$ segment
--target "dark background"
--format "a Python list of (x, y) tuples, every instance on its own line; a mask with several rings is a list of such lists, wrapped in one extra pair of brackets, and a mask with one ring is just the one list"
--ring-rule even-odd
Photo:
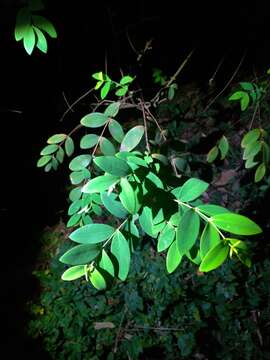
[[(31, 274), (38, 253), (40, 233), (45, 226), (55, 224), (66, 208), (65, 197), (65, 177), (62, 169), (53, 174), (45, 174), (35, 166), (39, 153), (49, 136), (75, 124), (85, 112), (87, 101), (76, 108), (76, 112), (68, 115), (63, 123), (58, 122), (66, 107), (62, 91), (71, 102), (92, 87), (91, 74), (104, 69), (106, 57), (109, 75), (118, 77), (122, 68), (125, 73), (136, 74), (140, 84), (151, 95), (151, 77), (153, 68), (161, 68), (166, 74), (171, 75), (191, 50), (195, 49), (194, 55), (179, 80), (180, 84), (195, 81), (203, 85), (209, 80), (223, 55), (225, 59), (217, 78), (217, 88), (221, 89), (232, 74), (246, 50), (246, 56), (241, 69), (242, 74), (265, 70), (270, 66), (269, 55), (269, 9), (260, 2), (235, 2), (231, 5), (227, 2), (166, 1), (159, 4), (153, 1), (74, 1), (47, 1), (44, 13), (54, 24), (58, 33), (58, 40), (49, 40), (49, 50), (47, 56), (35, 50), (32, 56), (27, 55), (20, 42), (16, 43), (13, 37), (16, 13), (20, 5), (19, 1), (1, 0), (0, 7), (0, 78), (1, 90), (0, 105), (1, 127), (1, 200), (0, 211), (2, 223), (1, 270), (1, 312), (3, 316), (2, 328), (6, 336), (1, 341), (12, 359), (18, 351), (21, 356), (47, 358), (40, 353), (40, 345), (27, 338), (25, 332), (27, 321), (26, 303), (37, 292), (37, 285)], [(127, 39), (127, 34), (138, 52), (144, 48), (146, 41), (152, 39), (152, 50), (146, 53), (141, 66), (136, 61), (136, 56)]]

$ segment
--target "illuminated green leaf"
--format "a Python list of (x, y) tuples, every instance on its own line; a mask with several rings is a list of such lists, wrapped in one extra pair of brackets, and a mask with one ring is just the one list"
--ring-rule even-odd
[(223, 242), (220, 242), (208, 252), (202, 260), (199, 270), (199, 271), (203, 272), (207, 272), (215, 269), (221, 265), (226, 259), (228, 255), (229, 251), (229, 246)]
[(166, 266), (168, 273), (171, 273), (176, 270), (176, 269), (179, 265), (182, 259), (182, 257), (178, 249), (176, 241), (174, 241), (171, 245), (167, 253), (166, 260)]
[(106, 224), (101, 224), (95, 223), (97, 224), (92, 224), (86, 225), (77, 229), (69, 235), (70, 239), (73, 241), (83, 244), (94, 244), (102, 242), (106, 240), (114, 233), (115, 229), (112, 227)]
[(237, 214), (229, 213), (226, 213), (222, 214), (218, 214), (212, 217), (212, 220), (217, 227), (228, 232), (239, 235), (253, 235), (258, 234), (262, 232), (262, 229), (254, 222), (248, 218), (244, 216)]
[(100, 247), (90, 244), (81, 244), (83, 245), (78, 245), (72, 248), (66, 252), (61, 256), (59, 260), (63, 263), (69, 265), (80, 265), (89, 263), (96, 258), (99, 253), (100, 253)]
[(111, 253), (114, 255), (118, 262), (119, 267), (118, 274), (118, 278), (123, 281), (126, 279), (129, 271), (130, 263), (130, 256), (131, 258), (129, 246), (127, 241), (123, 234), (122, 234), (118, 229), (113, 237), (111, 244)]
[(62, 280), (69, 281), (75, 280), (85, 275), (85, 265), (76, 265), (78, 266), (74, 266), (66, 270), (61, 276)]

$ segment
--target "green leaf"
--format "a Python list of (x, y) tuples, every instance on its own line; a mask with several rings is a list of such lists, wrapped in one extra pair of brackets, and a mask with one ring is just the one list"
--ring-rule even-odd
[(52, 167), (52, 163), (51, 162), (47, 164), (44, 169), (45, 172), (49, 172), (50, 171)]
[(113, 196), (113, 193), (109, 194), (105, 192), (104, 191), (101, 195), (101, 198), (104, 205), (107, 210), (113, 215), (119, 218), (126, 218), (128, 213), (119, 201), (115, 200), (115, 196)]
[(227, 138), (223, 135), (219, 142), (218, 146), (220, 150), (221, 154), (221, 160), (223, 160), (226, 156), (229, 150), (229, 144)]
[(59, 145), (54, 144), (50, 144), (52, 145), (46, 145), (48, 146), (44, 147), (40, 153), (40, 155), (46, 156), (44, 155), (49, 155), (57, 151), (59, 147), (57, 146)]
[(94, 163), (101, 169), (107, 173), (111, 174), (116, 176), (123, 177), (127, 175), (131, 172), (131, 170), (129, 166), (125, 161), (115, 157), (116, 156), (99, 156), (94, 159)]
[(85, 265), (76, 265), (78, 266), (74, 266), (68, 269), (62, 274), (61, 279), (65, 281), (70, 281), (75, 280), (85, 275)]
[(26, 51), (30, 56), (35, 46), (35, 33), (32, 27), (33, 26), (28, 26), (25, 30), (23, 40), (23, 44)]
[(56, 134), (52, 136), (47, 140), (48, 145), (49, 144), (56, 144), (61, 142), (65, 140), (67, 136), (66, 134)]
[(248, 169), (252, 168), (258, 164), (260, 162), (256, 161), (256, 163), (252, 157), (250, 158), (248, 158), (245, 163), (245, 168)]
[(260, 151), (262, 147), (262, 143), (258, 141), (254, 141), (256, 142), (249, 143), (246, 147), (244, 151), (243, 158), (245, 160), (249, 158), (254, 158)]
[(99, 137), (98, 135), (94, 134), (85, 134), (81, 139), (80, 144), (80, 148), (83, 149), (89, 149), (93, 147), (98, 143)]
[(73, 139), (69, 136), (68, 135), (65, 141), (65, 151), (68, 157), (70, 157), (74, 152), (74, 144)]
[(57, 34), (56, 30), (54, 26), (49, 20), (42, 16), (38, 15), (33, 15), (32, 18), (34, 25), (40, 29), (46, 32), (49, 36), (53, 38), (57, 38)]
[(115, 229), (112, 227), (106, 224), (90, 224), (84, 226), (77, 229), (69, 235), (70, 239), (73, 241), (83, 244), (94, 244), (105, 241), (106, 240), (114, 233)]
[(243, 91), (238, 91), (234, 93), (229, 97), (229, 100), (240, 100), (246, 93)]
[(167, 253), (166, 260), (166, 266), (168, 273), (171, 273), (176, 270), (176, 269), (179, 265), (181, 261), (182, 257), (178, 249), (176, 241), (174, 241), (171, 245)]
[(81, 218), (81, 214), (74, 214), (74, 216), (73, 214), (69, 220), (68, 219), (67, 226), (68, 228), (77, 225)]
[(258, 140), (261, 134), (260, 129), (252, 129), (254, 130), (249, 131), (243, 138), (241, 142), (241, 147), (243, 147), (243, 148), (252, 143)]
[(266, 171), (266, 167), (264, 163), (261, 163), (257, 168), (255, 174), (255, 181), (256, 183), (261, 181), (265, 175)]
[(97, 80), (102, 81), (104, 80), (103, 72), (101, 70), (100, 72), (92, 74), (92, 77)]
[(73, 185), (77, 185), (81, 183), (84, 180), (89, 178), (90, 177), (90, 173), (88, 169), (84, 169), (80, 171), (75, 171), (70, 174), (70, 180)]
[(52, 158), (52, 156), (50, 155), (47, 155), (43, 156), (39, 159), (37, 163), (37, 167), (42, 167), (46, 165)]
[(43, 33), (38, 28), (34, 26), (34, 30), (37, 36), (37, 41), (36, 45), (39, 50), (46, 54), (48, 49), (47, 41)]
[(263, 155), (264, 163), (267, 164), (269, 163), (270, 159), (270, 148), (268, 144), (264, 141), (262, 141), (262, 145)]
[(52, 157), (51, 161), (52, 167), (55, 171), (57, 170), (58, 166), (58, 162), (56, 158)]
[(79, 171), (84, 169), (90, 164), (92, 157), (91, 159), (91, 155), (85, 154), (77, 156), (73, 159), (72, 160), (69, 164), (69, 169), (72, 171)]
[(217, 205), (209, 204), (198, 205), (197, 207), (201, 212), (209, 216), (213, 216), (219, 214), (225, 213), (229, 213), (230, 211), (227, 209), (223, 207)]
[(99, 264), (99, 268), (103, 269), (104, 270), (109, 273), (113, 278), (114, 276), (114, 267), (112, 262), (110, 258), (104, 249), (102, 251), (101, 261), (100, 259)]
[(159, 252), (163, 251), (169, 247), (173, 241), (175, 237), (176, 231), (175, 233), (175, 228), (170, 224), (168, 223), (163, 229), (160, 233), (158, 238), (157, 251)]
[(97, 90), (104, 84), (104, 81), (98, 81), (95, 86), (94, 89)]
[(124, 96), (127, 92), (128, 90), (128, 86), (124, 86), (126, 85), (123, 86), (115, 92), (115, 95), (120, 97)]
[(209, 185), (209, 184), (201, 180), (194, 178), (192, 178), (188, 180), (183, 184), (179, 193), (178, 199), (179, 199), (183, 202), (189, 202), (194, 200), (204, 193), (207, 189)]
[(83, 245), (78, 245), (72, 248), (62, 255), (59, 260), (63, 263), (69, 265), (80, 265), (89, 263), (96, 258), (98, 254), (99, 254), (101, 249), (98, 246), (90, 244), (81, 244)]
[(71, 204), (69, 207), (68, 211), (68, 215), (70, 216), (76, 213), (81, 209), (82, 202), (81, 200), (77, 200), (72, 203)]
[(121, 192), (119, 196), (121, 202), (124, 207), (128, 212), (132, 214), (136, 214), (138, 210), (138, 201), (135, 193), (132, 187), (126, 178), (121, 178), (120, 184), (121, 186)]
[(210, 223), (207, 223), (202, 233), (200, 241), (200, 254), (202, 258), (214, 247), (220, 242), (220, 236), (218, 232), (214, 226)]
[(211, 163), (217, 158), (218, 154), (218, 148), (219, 147), (215, 146), (208, 152), (207, 157), (207, 162)]
[(146, 177), (146, 179), (150, 180), (157, 188), (164, 189), (164, 186), (162, 182), (158, 176), (152, 172), (149, 172)]
[(106, 289), (106, 282), (102, 274), (96, 269), (90, 273), (89, 277), (90, 281), (94, 287), (98, 290), (102, 290)]
[(192, 248), (195, 243), (199, 233), (200, 223), (200, 219), (198, 215), (194, 210), (190, 209), (188, 209), (184, 214), (180, 221), (179, 226), (178, 224), (176, 238), (178, 249), (181, 255), (185, 254)]
[[(142, 166), (148, 168), (148, 165), (145, 160), (139, 157), (131, 155), (132, 156), (127, 156), (127, 160), (129, 164), (135, 164), (139, 166)], [(158, 180), (159, 186), (159, 187), (162, 186), (161, 189), (163, 186), (163, 185), (160, 179)], [(151, 175), (150, 174), (153, 174), (155, 177), (155, 179), (158, 178), (156, 175), (150, 172), (151, 173), (148, 174), (151, 179)], [(152, 178), (153, 180), (153, 175)]]
[(119, 267), (118, 274), (118, 278), (123, 281), (126, 279), (129, 271), (130, 263), (130, 251), (128, 243), (126, 239), (123, 235), (118, 229), (113, 237), (111, 245), (111, 252), (116, 258), (118, 262)]
[(125, 85), (130, 83), (135, 79), (130, 76), (125, 76), (121, 78), (120, 83), (121, 85)]
[(235, 248), (240, 249), (244, 251), (248, 251), (248, 247), (246, 243), (245, 242), (238, 239), (230, 238), (226, 238), (225, 240), (230, 242), (233, 248)]
[(118, 177), (111, 175), (101, 175), (103, 176), (99, 176), (91, 180), (83, 187), (82, 192), (87, 193), (101, 193), (113, 186), (119, 181), (119, 177)]
[(109, 117), (113, 118), (114, 117), (118, 114), (120, 108), (120, 104), (122, 103), (118, 102), (114, 102), (110, 104), (109, 104), (107, 108), (105, 110), (104, 114)]
[(91, 128), (97, 128), (103, 126), (107, 122), (109, 118), (105, 114), (97, 112), (93, 112), (83, 117), (80, 122), (83, 126)]
[(254, 91), (254, 87), (253, 87), (252, 83), (248, 82), (240, 82), (241, 87), (245, 90), (248, 91)]
[(144, 127), (139, 125), (140, 126), (136, 126), (129, 130), (125, 136), (122, 142), (121, 141), (120, 151), (128, 151), (128, 152), (134, 149), (140, 142), (143, 136), (144, 132)]
[(31, 15), (29, 10), (27, 7), (23, 7), (18, 11), (16, 19), (15, 34), (15, 40), (18, 41), (22, 40), (24, 37), (25, 33), (30, 26), (31, 28)]
[(143, 210), (140, 216), (139, 217), (139, 221), (140, 225), (145, 233), (154, 238), (156, 235), (154, 232), (154, 227), (152, 210), (150, 207), (146, 206), (144, 206)]
[(59, 163), (63, 163), (65, 154), (63, 149), (61, 149), (63, 148), (59, 146), (58, 150), (56, 154), (56, 159), (57, 159)]
[(262, 232), (262, 229), (254, 222), (248, 218), (244, 216), (237, 214), (229, 213), (225, 213), (223, 214), (219, 214), (212, 217), (212, 220), (215, 225), (219, 228), (228, 232), (239, 235), (253, 235), (258, 234)]
[(111, 85), (111, 81), (106, 81), (102, 88), (101, 89), (101, 99), (104, 100), (108, 94), (110, 90)]
[(119, 143), (121, 143), (122, 142), (125, 135), (122, 127), (117, 121), (112, 119), (109, 124), (109, 130), (111, 135), (114, 139), (115, 140)]
[(116, 151), (113, 145), (107, 138), (103, 137), (102, 137), (100, 141), (100, 151), (105, 155), (114, 155)]
[(203, 272), (207, 272), (215, 269), (221, 265), (226, 259), (228, 255), (229, 251), (229, 246), (223, 242), (219, 242), (215, 247), (210, 250), (202, 260), (201, 264), (199, 268), (199, 271)]

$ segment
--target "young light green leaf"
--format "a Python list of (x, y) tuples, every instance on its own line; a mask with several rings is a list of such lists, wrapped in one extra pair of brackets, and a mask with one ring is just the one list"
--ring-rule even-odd
[(120, 97), (124, 96), (127, 92), (128, 90), (128, 86), (125, 85), (123, 86), (115, 92), (115, 95)]
[(261, 181), (265, 175), (266, 171), (266, 167), (264, 163), (261, 163), (257, 168), (255, 174), (255, 181), (256, 183)]
[(66, 134), (56, 134), (52, 136), (47, 140), (48, 145), (49, 144), (56, 144), (61, 142), (65, 140), (67, 136)]
[(253, 157), (249, 158), (248, 158), (245, 163), (245, 168), (248, 169), (252, 168), (258, 164), (260, 162), (256, 161), (256, 163), (253, 158)]
[(104, 249), (102, 251), (101, 261), (100, 259), (99, 264), (99, 268), (100, 268), (104, 270), (109, 273), (113, 278), (115, 274), (115, 273), (113, 264), (110, 258)]
[(24, 35), (28, 28), (29, 27), (31, 26), (31, 15), (29, 10), (28, 7), (23, 7), (18, 11), (16, 19), (15, 34), (15, 40), (18, 41), (22, 40), (24, 37)]
[(85, 154), (77, 156), (73, 159), (72, 160), (69, 164), (69, 169), (72, 171), (79, 171), (85, 169), (90, 163), (92, 158), (91, 155)]
[(157, 251), (159, 252), (163, 251), (169, 247), (173, 241), (175, 237), (176, 231), (175, 233), (175, 228), (170, 224), (168, 223), (163, 229), (160, 233), (158, 238)]
[(97, 245), (89, 244), (81, 244), (83, 245), (78, 245), (72, 248), (66, 252), (61, 256), (59, 260), (63, 263), (69, 265), (80, 265), (89, 263), (96, 258), (98, 254), (99, 254), (101, 249)]
[(105, 192), (104, 192), (101, 194), (101, 198), (104, 205), (107, 210), (113, 215), (119, 218), (126, 218), (128, 213), (120, 202), (114, 199), (113, 193), (109, 194)]
[(220, 242), (220, 236), (218, 232), (214, 226), (210, 223), (207, 223), (202, 233), (200, 241), (200, 254), (202, 258), (214, 247)]
[(120, 83), (121, 85), (125, 85), (130, 83), (135, 79), (130, 76), (125, 76), (121, 78)]
[(221, 153), (221, 160), (223, 160), (226, 156), (229, 150), (229, 144), (227, 138), (223, 135), (219, 142), (218, 147)]
[(229, 97), (229, 100), (239, 100), (245, 95), (243, 94), (247, 94), (243, 91), (238, 91), (234, 93)]
[(106, 81), (102, 88), (101, 89), (101, 99), (104, 100), (108, 94), (110, 90), (111, 85), (111, 81)]
[(246, 147), (244, 151), (243, 158), (245, 160), (247, 160), (249, 158), (254, 158), (260, 151), (262, 147), (262, 143), (258, 141), (254, 141), (256, 142), (249, 143)]
[(262, 232), (262, 229), (254, 222), (248, 218), (244, 216), (237, 214), (229, 213), (225, 213), (223, 214), (218, 214), (212, 217), (212, 220), (215, 225), (219, 228), (228, 232), (239, 235), (253, 235), (258, 234)]
[(233, 248), (235, 248), (240, 249), (244, 251), (248, 251), (248, 247), (246, 243), (245, 242), (238, 239), (230, 238), (226, 238), (225, 240), (230, 242)]
[(199, 268), (199, 271), (204, 272), (208, 272), (215, 269), (221, 265), (226, 259), (228, 255), (229, 251), (229, 246), (223, 242), (220, 242), (208, 252), (202, 260), (201, 264)]
[(40, 155), (46, 156), (44, 155), (49, 155), (57, 151), (59, 147), (57, 147), (59, 146), (55, 144), (51, 144), (49, 145), (48, 145), (42, 149), (41, 153), (40, 151)]
[(121, 202), (124, 207), (128, 212), (132, 214), (136, 214), (138, 210), (138, 200), (134, 191), (132, 187), (126, 178), (121, 178), (120, 184), (121, 186), (121, 192), (119, 196)]
[(179, 199), (183, 202), (189, 202), (194, 200), (204, 193), (207, 189), (209, 185), (209, 184), (201, 180), (194, 178), (192, 178), (188, 180), (183, 184), (179, 193), (178, 199)]
[(248, 132), (243, 138), (241, 142), (241, 147), (245, 147), (251, 143), (252, 143), (258, 140), (261, 134), (260, 129), (256, 128)]
[(46, 32), (49, 36), (53, 38), (57, 38), (57, 34), (56, 30), (54, 26), (49, 20), (42, 16), (38, 15), (33, 15), (32, 18), (34, 25), (40, 29)]
[(139, 125), (140, 126), (136, 126), (129, 130), (125, 136), (122, 142), (121, 141), (120, 151), (126, 151), (128, 152), (134, 149), (140, 142), (143, 136), (144, 132), (144, 127)]
[(47, 155), (43, 156), (39, 159), (37, 163), (37, 167), (42, 167), (46, 165), (52, 158), (52, 156), (50, 155)]
[(215, 146), (208, 152), (207, 157), (207, 162), (211, 163), (217, 158), (218, 154), (218, 148), (219, 147)]
[(166, 266), (168, 273), (171, 273), (176, 270), (180, 263), (182, 258), (182, 256), (179, 251), (177, 245), (176, 241), (174, 241), (171, 245), (167, 253), (166, 260)]
[(102, 81), (104, 80), (103, 72), (101, 70), (100, 72), (92, 74), (92, 77), (97, 80)]
[(74, 144), (73, 139), (69, 136), (68, 135), (65, 141), (65, 151), (68, 157), (70, 157), (74, 152)]
[(28, 26), (25, 30), (23, 38), (23, 44), (26, 51), (29, 55), (31, 55), (33, 50), (35, 46), (35, 40), (36, 42), (35, 33), (32, 27), (33, 26)]
[(126, 279), (129, 271), (130, 263), (130, 251), (128, 243), (126, 239), (123, 235), (118, 229), (113, 237), (111, 245), (111, 252), (116, 258), (118, 262), (119, 267), (118, 274), (118, 278), (123, 281)]
[(105, 155), (114, 155), (116, 151), (114, 146), (107, 138), (103, 137), (102, 137), (100, 141), (100, 151)]
[(119, 102), (114, 102), (110, 104), (109, 104), (105, 110), (104, 114), (109, 117), (113, 118), (114, 117), (118, 114), (120, 108), (120, 104), (122, 103)]
[(198, 205), (197, 207), (201, 212), (209, 216), (213, 216), (219, 214), (225, 213), (229, 213), (230, 211), (227, 209), (223, 207), (217, 205), (209, 204)]
[(99, 176), (91, 180), (82, 188), (82, 192), (87, 193), (101, 193), (113, 186), (120, 180), (119, 177), (118, 177), (111, 175), (107, 174), (109, 175), (105, 175)]
[(177, 242), (178, 249), (181, 255), (185, 254), (192, 248), (196, 241), (199, 233), (200, 223), (200, 219), (197, 213), (191, 209), (188, 209), (184, 214), (180, 220), (180, 222), (177, 228), (176, 240)]
[(83, 149), (89, 149), (95, 146), (98, 142), (99, 136), (95, 134), (85, 134), (81, 139), (80, 144), (80, 148)]
[(115, 229), (112, 227), (106, 224), (91, 224), (83, 226), (77, 229), (69, 235), (70, 239), (75, 242), (77, 242), (83, 244), (94, 244), (102, 242), (106, 240), (114, 233)]
[(119, 143), (121, 143), (122, 142), (125, 135), (122, 127), (117, 121), (112, 119), (109, 124), (109, 129), (110, 133), (114, 139), (115, 140)]
[(106, 282), (102, 274), (96, 269), (93, 269), (95, 270), (91, 272), (89, 276), (90, 281), (94, 287), (98, 290), (102, 290), (106, 289)]
[(61, 279), (65, 281), (70, 281), (75, 280), (85, 275), (85, 265), (76, 265), (78, 266), (74, 266), (68, 269), (62, 274)]
[(105, 172), (116, 176), (123, 177), (127, 175), (131, 172), (131, 170), (129, 166), (125, 161), (118, 158), (114, 156), (99, 156), (94, 159), (94, 163), (101, 169)]
[(107, 122), (109, 118), (105, 114), (97, 112), (93, 112), (83, 117), (80, 122), (83, 126), (91, 128), (97, 128), (103, 126)]
[(35, 32), (37, 36), (37, 41), (36, 45), (39, 50), (46, 54), (48, 49), (47, 41), (44, 35), (41, 30), (40, 31), (37, 27), (33, 26)]

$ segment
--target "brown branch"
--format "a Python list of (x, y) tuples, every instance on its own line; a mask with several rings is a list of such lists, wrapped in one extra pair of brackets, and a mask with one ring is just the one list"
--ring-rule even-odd
[(124, 310), (120, 321), (120, 323), (118, 329), (118, 330), (115, 341), (113, 352), (116, 353), (117, 351), (118, 343), (120, 339), (121, 329), (122, 331), (122, 326), (125, 316), (127, 312), (127, 308), (125, 304)]
[(145, 106), (142, 100), (140, 98), (139, 103), (140, 104), (143, 115), (144, 126), (145, 130), (145, 138), (147, 151), (150, 153), (151, 151), (149, 142), (148, 137), (147, 125), (146, 118), (145, 110), (144, 106)]
[(246, 55), (246, 51), (245, 51), (241, 58), (239, 63), (236, 69), (229, 80), (228, 81), (224, 87), (208, 104), (205, 108), (204, 111), (205, 113), (212, 105), (220, 96), (228, 87), (231, 83), (235, 77), (239, 70), (241, 66)]
[(164, 136), (164, 131), (160, 126), (158, 122), (154, 116), (150, 111), (148, 107), (147, 110), (147, 112), (152, 119), (153, 119), (157, 126), (160, 132), (162, 137), (163, 137), (164, 141), (166, 141), (167, 140), (165, 134)]

